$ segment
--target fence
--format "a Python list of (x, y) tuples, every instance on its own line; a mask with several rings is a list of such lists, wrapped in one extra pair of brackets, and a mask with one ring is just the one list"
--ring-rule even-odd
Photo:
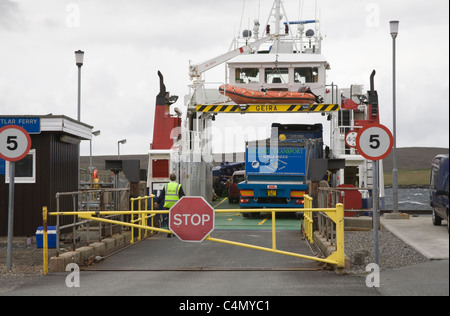
[[(264, 211), (272, 214), (272, 248), (258, 246), (215, 238), (208, 236), (205, 240), (249, 248), (269, 252), (301, 258), (317, 261), (337, 266), (339, 272), (342, 272), (345, 266), (344, 243), (344, 209), (342, 204), (337, 204), (335, 208), (312, 208), (312, 203), (313, 199), (309, 196), (305, 196), (305, 207), (303, 210), (305, 215), (304, 226), (304, 231), (306, 236), (310, 242), (314, 242), (313, 235), (313, 213), (320, 212), (324, 213), (335, 225), (336, 247), (336, 251), (327, 258), (321, 258), (280, 250), (277, 248), (276, 227), (276, 213), (292, 212), (292, 209), (264, 209)], [(92, 220), (112, 224), (127, 226), (139, 230), (139, 238), (141, 238), (141, 230), (155, 232), (172, 233), (171, 230), (154, 227), (153, 219), (155, 215), (162, 214), (167, 214), (171, 211), (153, 211), (153, 202), (148, 210), (148, 200), (153, 201), (153, 196), (147, 196), (136, 199), (132, 199), (132, 211), (93, 211), (71, 212), (58, 212), (48, 213), (51, 216), (77, 216), (82, 219), (87, 220)], [(105, 217), (112, 216), (126, 216), (130, 214), (130, 222), (113, 220)], [(222, 210), (215, 210), (215, 213), (240, 213), (241, 210), (232, 209)], [(256, 212), (260, 213), (262, 209), (246, 209), (245, 212)], [(134, 201), (138, 201), (139, 205), (138, 210), (134, 210)], [(45, 207), (43, 217), (47, 217), (47, 211)], [(44, 237), (47, 233), (44, 224)], [(145, 210), (141, 210), (143, 202)], [(148, 225), (149, 217), (152, 224)]]
[[(80, 212), (88, 212), (92, 211), (99, 212), (103, 212), (107, 210), (119, 210), (122, 206), (128, 208), (128, 202), (124, 205), (118, 205), (114, 196), (120, 196), (122, 201), (129, 201), (129, 189), (109, 189), (88, 189), (75, 192), (59, 193), (56, 194), (56, 235), (56, 243), (57, 255), (59, 255), (61, 231), (71, 231), (72, 248), (75, 250), (77, 241), (80, 237), (81, 233), (80, 228), (86, 229), (86, 242), (90, 244), (90, 233), (92, 221), (80, 220), (75, 211), (71, 220), (61, 221), (61, 205), (67, 205), (67, 198), (71, 201), (73, 210), (77, 210)], [(105, 236), (111, 236), (116, 228), (111, 224), (102, 227), (101, 222), (94, 228), (98, 230), (98, 240), (102, 240)], [(111, 217), (117, 217), (121, 214), (108, 216)]]
[[(153, 202), (155, 195), (150, 195), (152, 196), (147, 196), (135, 198), (131, 198), (131, 213), (132, 211), (130, 223), (134, 224), (138, 222), (140, 226), (147, 226), (154, 227), (154, 218), (157, 214), (142, 212), (143, 210), (148, 211), (153, 211)], [(147, 229), (143, 230), (145, 231), (144, 236), (142, 236), (142, 228), (138, 228), (138, 240), (148, 237), (147, 233), (149, 233)], [(135, 243), (134, 242), (134, 237), (135, 233), (134, 230), (134, 226), (131, 226), (131, 244)], [(134, 213), (135, 202), (138, 202), (138, 213)], [(153, 235), (155, 231), (151, 230), (149, 235)], [(151, 221), (150, 225), (147, 225), (149, 217)], [(149, 210), (148, 203), (149, 199), (151, 205)]]

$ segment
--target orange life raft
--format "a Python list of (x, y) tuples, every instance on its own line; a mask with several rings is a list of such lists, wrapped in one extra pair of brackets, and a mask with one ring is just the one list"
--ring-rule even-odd
[(226, 84), (219, 87), (220, 93), (232, 99), (235, 103), (240, 104), (308, 104), (312, 104), (316, 102), (316, 97), (314, 94), (302, 92), (278, 91), (258, 91), (246, 89), (231, 85)]

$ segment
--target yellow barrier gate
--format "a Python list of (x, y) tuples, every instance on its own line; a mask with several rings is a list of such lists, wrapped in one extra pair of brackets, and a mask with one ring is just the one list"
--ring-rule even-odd
[[(263, 211), (272, 214), (272, 248), (258, 246), (216, 238), (208, 236), (205, 240), (249, 248), (274, 253), (312, 260), (336, 266), (341, 275), (345, 267), (344, 242), (344, 211), (343, 204), (337, 204), (335, 208), (312, 208), (312, 203), (313, 199), (309, 196), (305, 196), (304, 220), (304, 233), (309, 242), (313, 244), (313, 212), (324, 212), (333, 220), (336, 225), (336, 251), (326, 259), (306, 255), (289, 252), (277, 249), (276, 230), (276, 213), (292, 213), (293, 209), (263, 209)], [(131, 243), (134, 243), (133, 235), (134, 235), (133, 229), (139, 229), (138, 239), (141, 239), (141, 230), (145, 230), (147, 235), (147, 231), (167, 233), (172, 233), (171, 230), (155, 227), (153, 220), (154, 216), (160, 214), (169, 214), (169, 210), (163, 211), (153, 211), (153, 200), (154, 196), (147, 196), (136, 199), (131, 199), (133, 207), (131, 211), (78, 212), (58, 212), (48, 213), (51, 216), (77, 216), (82, 219), (90, 220), (126, 226), (131, 227), (132, 231)], [(105, 215), (131, 215), (130, 223), (97, 217)], [(224, 209), (222, 210), (215, 210), (215, 213), (240, 213), (241, 209)], [(47, 274), (47, 243), (44, 243), (44, 274)], [(150, 210), (141, 210), (141, 201), (145, 201), (145, 208), (147, 208), (149, 198), (152, 201)], [(46, 223), (47, 216), (47, 208), (43, 207), (43, 213), (44, 223)], [(245, 209), (245, 212), (256, 212), (260, 213), (262, 209)], [(134, 201), (139, 201), (139, 209), (134, 211)], [(151, 218), (151, 226), (146, 225), (147, 218)], [(44, 242), (48, 236), (44, 225)]]

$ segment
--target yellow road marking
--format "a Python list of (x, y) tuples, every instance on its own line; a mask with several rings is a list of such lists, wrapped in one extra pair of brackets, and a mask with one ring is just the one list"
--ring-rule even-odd
[(268, 220), (268, 218), (267, 216), (264, 220), (257, 224), (261, 226), (262, 225)]
[(218, 207), (220, 205), (225, 202), (228, 198), (229, 197), (225, 198), (220, 202), (218, 204), (214, 205), (214, 208)]

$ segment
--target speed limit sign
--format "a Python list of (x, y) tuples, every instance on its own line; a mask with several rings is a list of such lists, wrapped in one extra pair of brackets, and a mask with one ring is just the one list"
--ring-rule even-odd
[(383, 125), (377, 124), (371, 124), (362, 129), (358, 134), (356, 141), (356, 146), (360, 154), (367, 159), (374, 161), (381, 160), (387, 157), (391, 152), (393, 148), (394, 142), (393, 136), (389, 129)]
[(13, 125), (8, 125), (0, 129), (0, 158), (1, 158), (7, 161), (13, 162), (21, 160), (26, 157), (31, 147), (31, 139), (29, 135), (26, 130), (21, 127)]

